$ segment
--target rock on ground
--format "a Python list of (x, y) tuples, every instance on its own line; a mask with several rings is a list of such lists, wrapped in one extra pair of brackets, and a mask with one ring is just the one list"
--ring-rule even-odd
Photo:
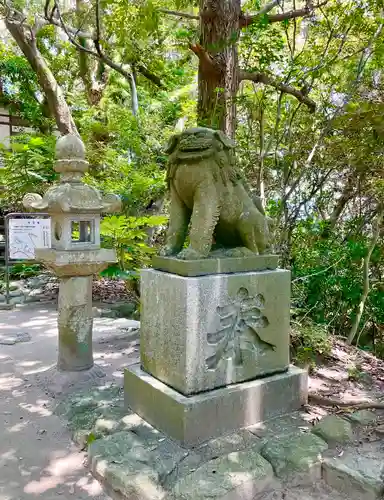
[(345, 419), (334, 415), (328, 415), (315, 425), (312, 432), (324, 439), (327, 443), (331, 444), (336, 443), (345, 443), (349, 442), (353, 440), (353, 431), (351, 423)]
[(268, 460), (272, 465), (275, 472), (278, 477), (284, 479), (286, 478), (298, 484), (309, 484), (321, 478), (321, 453), (325, 451), (328, 447), (326, 443), (319, 437), (310, 433), (297, 433), (286, 436), (282, 436), (278, 438), (269, 440), (263, 447), (261, 451), (262, 456)]
[(27, 332), (15, 332), (17, 333), (10, 334), (4, 333), (0, 333), (0, 344), (3, 345), (13, 345), (17, 343), (25, 342), (29, 342), (31, 339), (31, 335)]
[(378, 415), (374, 412), (370, 410), (360, 410), (351, 413), (346, 417), (353, 423), (354, 423), (362, 425), (367, 425), (374, 424), (378, 419)]
[[(357, 457), (356, 447), (349, 447), (344, 459), (339, 447), (333, 448), (335, 440), (330, 440), (330, 446), (319, 436), (311, 432), (314, 427), (305, 420), (305, 414), (297, 412), (211, 440), (192, 449), (183, 448), (146, 422), (137, 415), (124, 408), (123, 393), (119, 387), (111, 387), (73, 394), (57, 410), (66, 418), (75, 440), (83, 446), (89, 445), (89, 460), (91, 468), (96, 477), (127, 499), (164, 500), (308, 500), (345, 499), (360, 500), (359, 495), (372, 491), (374, 496), (361, 496), (362, 500), (378, 500), (383, 484), (377, 462), (372, 462), (374, 455), (379, 462), (384, 456), (384, 450), (365, 448), (365, 456), (371, 449), (371, 462), (365, 469)], [(325, 417), (325, 429), (344, 427), (346, 420)], [(369, 472), (375, 479), (369, 478), (368, 469), (375, 472)], [(322, 476), (328, 480), (328, 485), (323, 482)], [(336, 453), (336, 458), (330, 458)]]
[(241, 498), (245, 500), (250, 500), (254, 499), (256, 494), (259, 494), (268, 488), (271, 489), (278, 483), (274, 481), (273, 470), (271, 464), (265, 460), (262, 456), (251, 448), (244, 451), (232, 452), (228, 454), (209, 461), (205, 463), (188, 475), (180, 479), (175, 485), (171, 492), (167, 497), (167, 500), (195, 500)]

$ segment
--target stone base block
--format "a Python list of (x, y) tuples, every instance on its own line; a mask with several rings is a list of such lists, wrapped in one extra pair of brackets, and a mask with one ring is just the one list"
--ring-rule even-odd
[(253, 256), (231, 257), (222, 258), (216, 257), (211, 257), (206, 259), (186, 261), (171, 257), (154, 256), (152, 262), (154, 270), (155, 269), (182, 276), (189, 277), (195, 277), (209, 275), (270, 270), (276, 269), (278, 264), (278, 255), (251, 255)]
[(180, 443), (185, 446), (192, 447), (212, 438), (220, 436), (241, 428), (246, 427), (295, 410), (307, 402), (307, 371), (291, 366), (286, 373), (233, 385), (192, 396), (184, 396), (142, 370), (140, 365), (135, 365), (125, 370), (125, 404), (149, 423)]

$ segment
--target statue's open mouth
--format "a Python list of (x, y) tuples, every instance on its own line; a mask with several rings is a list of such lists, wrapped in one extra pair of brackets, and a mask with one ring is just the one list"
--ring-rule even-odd
[(208, 149), (212, 147), (212, 138), (187, 136), (180, 140), (179, 147), (180, 151), (192, 153), (193, 152), (200, 152)]

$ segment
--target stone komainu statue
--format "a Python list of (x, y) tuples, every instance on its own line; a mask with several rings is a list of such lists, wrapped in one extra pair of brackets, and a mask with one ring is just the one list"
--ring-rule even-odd
[[(246, 190), (240, 175), (236, 170), (234, 150), (234, 144), (223, 132), (206, 128), (193, 128), (171, 138), (167, 151), (170, 155), (167, 176), (171, 199), (169, 228), (167, 233), (166, 244), (162, 251), (162, 256), (176, 256), (181, 259), (188, 260), (205, 258), (209, 255), (214, 239), (216, 247), (226, 249), (240, 247), (245, 247), (254, 253), (264, 253), (269, 243), (269, 233), (268, 222), (258, 198), (252, 199)], [(188, 248), (183, 249), (190, 224), (190, 243)]]

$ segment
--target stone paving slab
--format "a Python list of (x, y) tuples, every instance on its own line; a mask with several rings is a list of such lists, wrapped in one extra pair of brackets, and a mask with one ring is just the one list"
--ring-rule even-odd
[(123, 417), (127, 415), (127, 410), (124, 409), (122, 402), (122, 388), (111, 385), (100, 388), (94, 388), (89, 390), (71, 394), (56, 407), (55, 413), (68, 421), (67, 427), (72, 433), (72, 438), (78, 445), (83, 446), (87, 443), (88, 439), (92, 434), (92, 439), (97, 439), (118, 430), (120, 424)]
[[(378, 500), (384, 485), (381, 468), (384, 462), (384, 446), (380, 442), (362, 446), (360, 453), (349, 443), (344, 453), (340, 455), (340, 445), (333, 449), (335, 431), (344, 430), (344, 419), (341, 428), (339, 418), (327, 418), (325, 427), (329, 432), (323, 435), (329, 440), (330, 446), (320, 437), (312, 432), (316, 427), (305, 421), (303, 413), (297, 412), (216, 438), (194, 447), (186, 448), (174, 442), (136, 414), (124, 408), (123, 391), (120, 387), (110, 386), (72, 395), (57, 407), (57, 413), (66, 418), (76, 440), (84, 447), (88, 447), (89, 466), (96, 478), (102, 480), (108, 491), (114, 491), (119, 494), (118, 498), (129, 500), (343, 500)], [(337, 451), (338, 457), (330, 458)], [(322, 477), (328, 482), (328, 487), (323, 481)], [(355, 420), (361, 421), (359, 414)]]
[(312, 485), (305, 487), (302, 486), (293, 488), (282, 487), (272, 492), (264, 493), (258, 495), (252, 500), (347, 500), (346, 496), (332, 489), (321, 480)]
[(263, 442), (258, 437), (253, 434), (247, 429), (242, 429), (235, 432), (206, 442), (195, 449), (195, 450), (203, 459), (207, 460), (236, 451), (240, 451), (251, 448), (259, 448)]
[(162, 486), (163, 480), (188, 453), (176, 444), (165, 438), (159, 433), (153, 433), (151, 439), (143, 440), (130, 431), (121, 431), (102, 439), (98, 439), (91, 443), (88, 450), (90, 468), (96, 477), (108, 482), (112, 489), (118, 491), (128, 499), (132, 495), (150, 500), (162, 499), (166, 494)]
[(346, 494), (352, 500), (376, 500), (383, 497), (384, 493), (384, 442), (368, 443), (359, 447), (353, 454), (349, 449), (339, 457), (332, 458), (326, 457), (323, 462), (323, 474), (324, 478), (329, 485)]
[(265, 441), (274, 438), (285, 436), (287, 437), (292, 434), (303, 433), (307, 433), (311, 431), (313, 426), (303, 418), (302, 412), (296, 411), (283, 416), (271, 419), (266, 422), (262, 422), (247, 428), (248, 431)]
[(194, 500), (221, 499), (226, 500), (240, 498), (243, 500), (252, 500), (256, 494), (273, 485), (274, 481), (274, 476), (271, 464), (265, 460), (262, 456), (250, 448), (249, 450), (238, 452), (233, 452), (226, 455), (209, 461), (201, 466), (195, 471), (178, 481), (167, 498), (167, 500)]

